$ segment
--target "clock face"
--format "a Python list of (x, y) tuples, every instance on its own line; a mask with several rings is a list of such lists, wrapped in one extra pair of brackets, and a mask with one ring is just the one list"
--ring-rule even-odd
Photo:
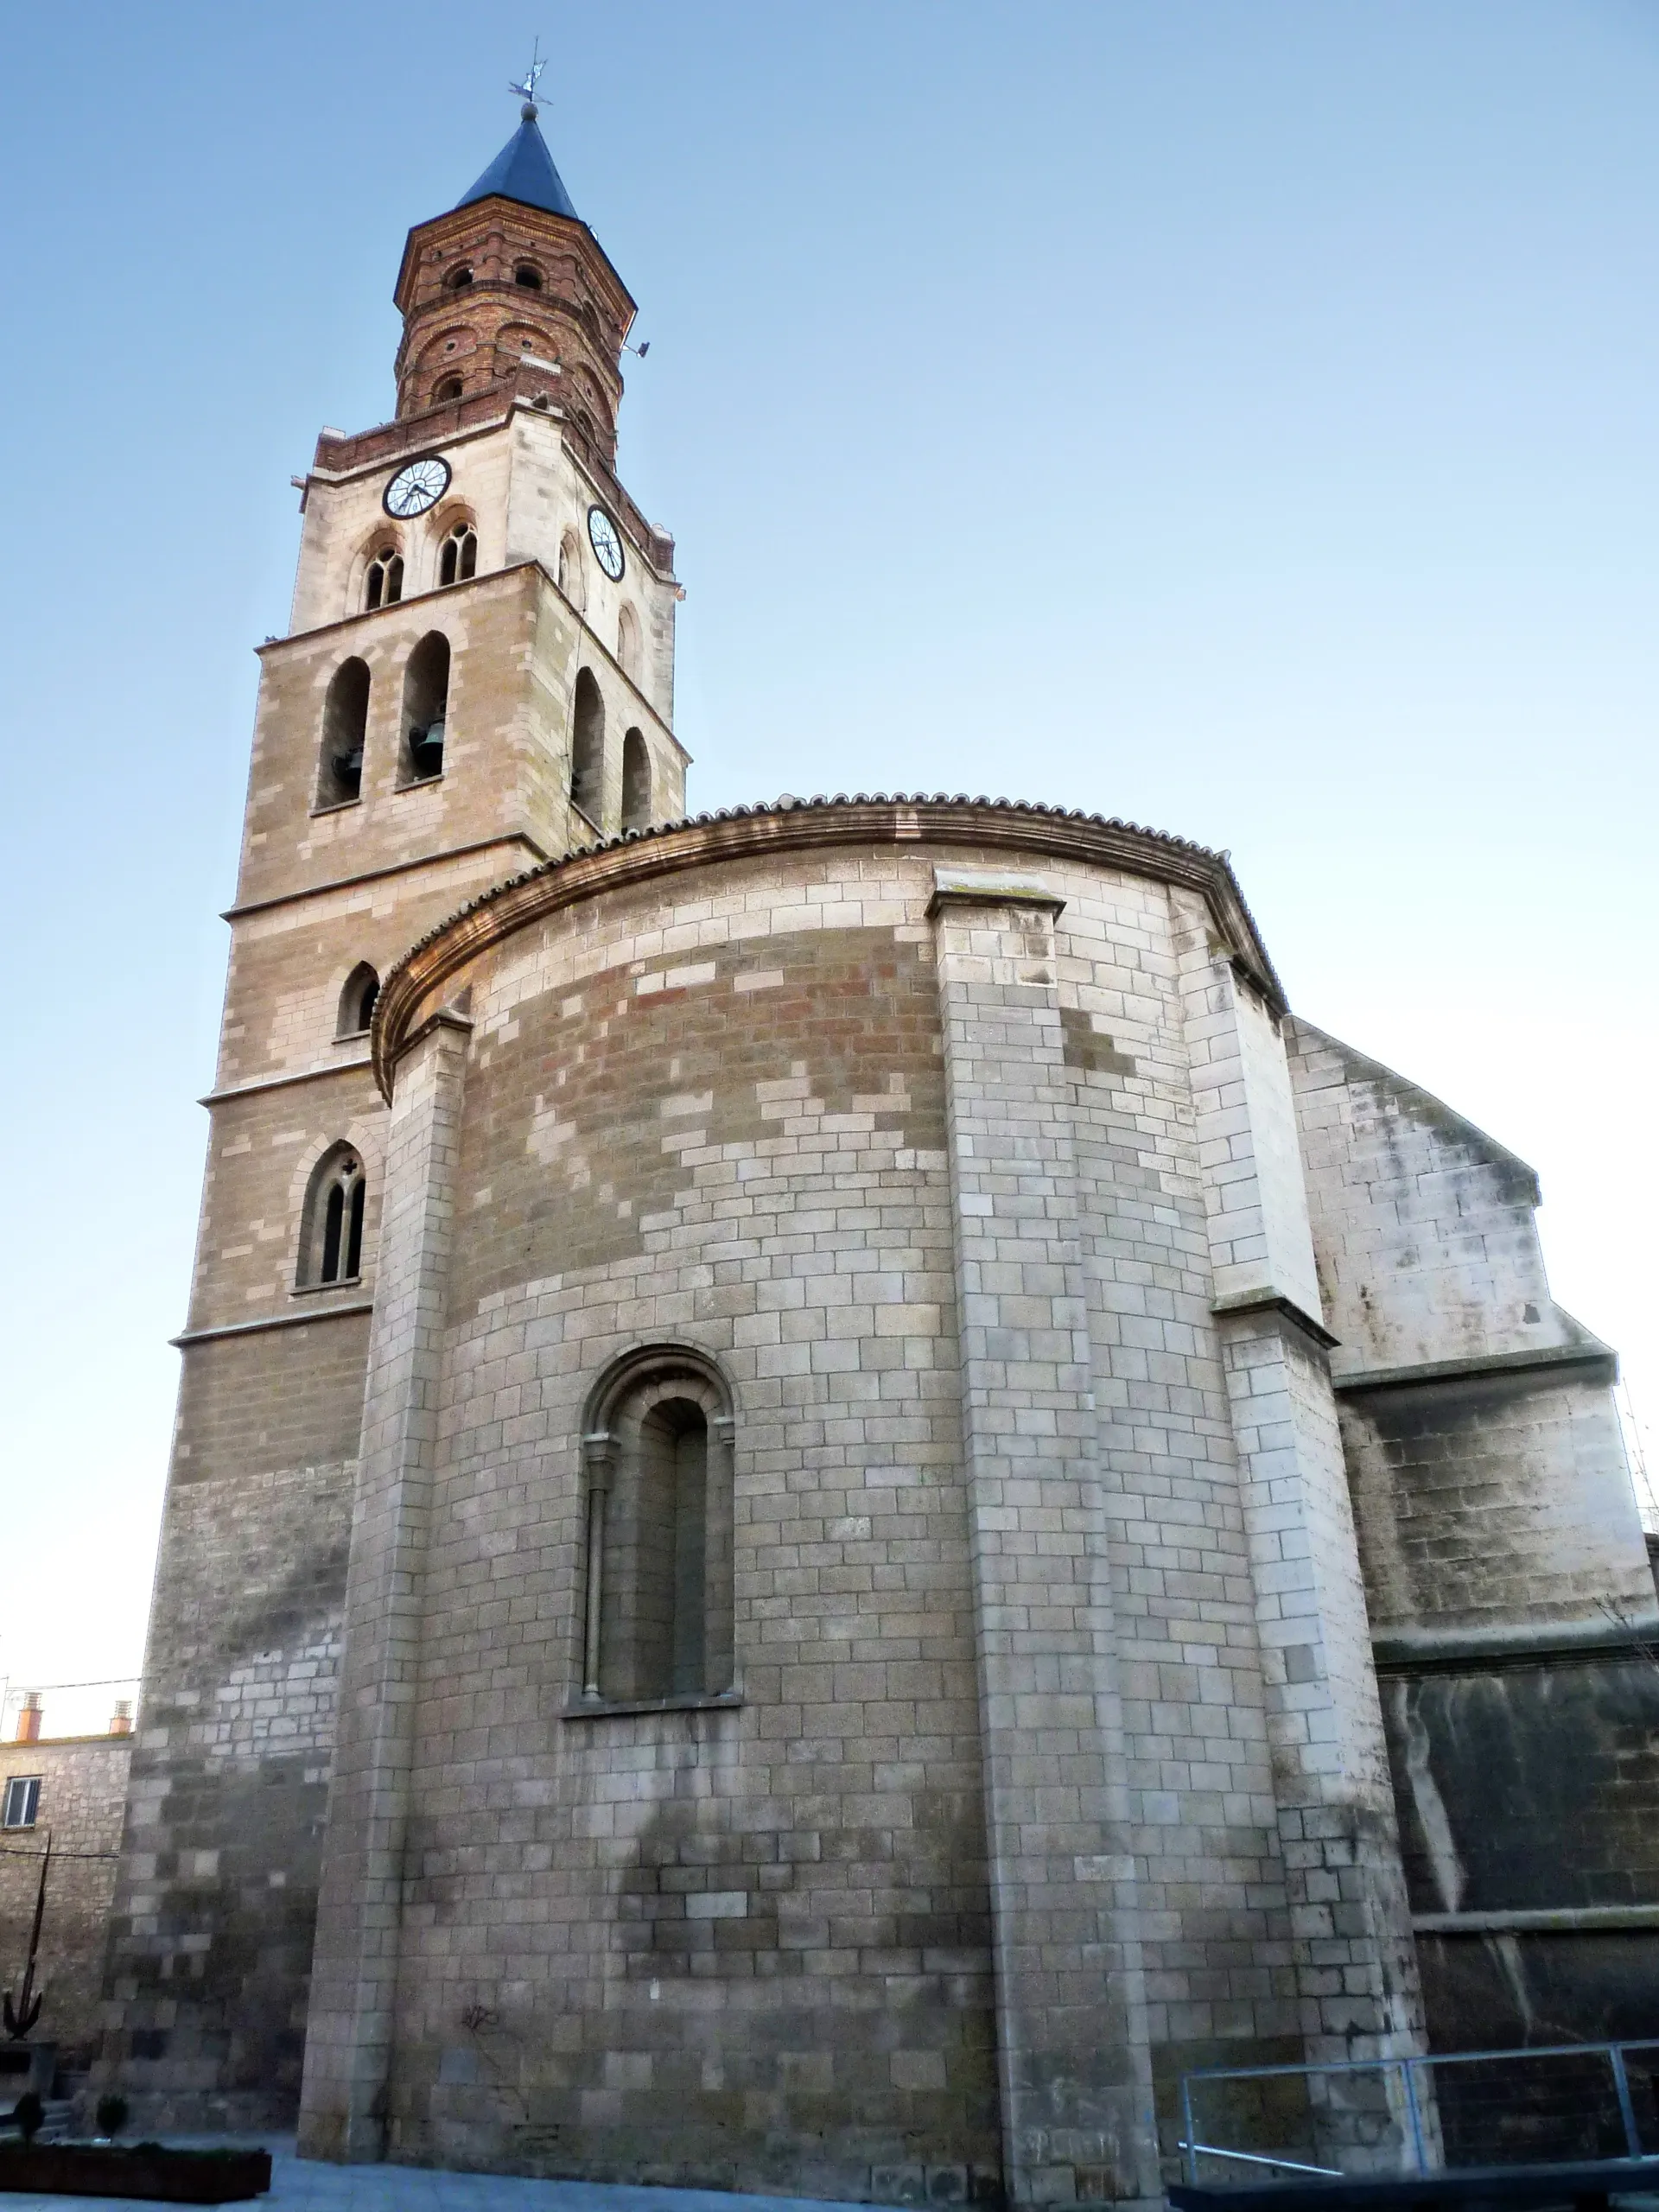
[(588, 510), (588, 524), (590, 542), (601, 569), (613, 582), (620, 581), (625, 571), (625, 555), (619, 531), (608, 514), (601, 506), (594, 505)]
[(448, 462), (439, 456), (427, 456), (407, 463), (392, 476), (385, 491), (383, 503), (386, 512), (397, 519), (409, 519), (429, 511), (442, 496), (450, 483), (452, 472)]

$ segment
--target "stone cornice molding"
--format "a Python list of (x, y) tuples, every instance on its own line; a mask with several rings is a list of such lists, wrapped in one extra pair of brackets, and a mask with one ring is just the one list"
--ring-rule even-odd
[(541, 861), (546, 861), (541, 847), (527, 832), (512, 831), (410, 859), (383, 865), (346, 877), (327, 880), (315, 885), (232, 906), (221, 912), (220, 919), (230, 922), (304, 900), (351, 891), (361, 885), (423, 869), (439, 868), (454, 861), (504, 846), (522, 844)]
[(390, 1100), (393, 1070), (417, 1008), (478, 955), (528, 925), (601, 895), (720, 861), (863, 846), (893, 846), (913, 850), (950, 845), (1001, 849), (1029, 860), (1065, 861), (1121, 870), (1199, 894), (1229, 957), (1240, 964), (1276, 1012), (1287, 1011), (1284, 994), (1228, 860), (1206, 848), (1114, 818), (1028, 804), (944, 796), (860, 795), (735, 808), (623, 836), (575, 852), (486, 892), (415, 945), (386, 976), (374, 1014), (372, 1050), (377, 1082)]
[(1618, 1381), (1618, 1354), (1598, 1338), (1574, 1343), (1536, 1347), (1388, 1369), (1351, 1371), (1333, 1376), (1333, 1388), (1338, 1395), (1361, 1397), (1375, 1393), (1533, 1374), (1543, 1370), (1581, 1370), (1596, 1380), (1610, 1385)]

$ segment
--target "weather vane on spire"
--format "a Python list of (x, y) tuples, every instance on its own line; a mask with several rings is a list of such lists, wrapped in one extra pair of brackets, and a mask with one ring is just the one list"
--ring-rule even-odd
[(531, 63), (527, 70), (523, 82), (511, 84), (508, 89), (523, 99), (525, 104), (525, 119), (534, 119), (537, 108), (537, 87), (541, 75), (548, 64), (539, 57), (539, 37), (534, 42)]

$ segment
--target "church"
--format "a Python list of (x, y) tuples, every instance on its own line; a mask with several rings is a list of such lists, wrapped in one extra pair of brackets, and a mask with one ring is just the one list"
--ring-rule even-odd
[(1295, 1017), (1226, 855), (1115, 818), (969, 795), (834, 795), (690, 814), (674, 721), (675, 550), (616, 473), (622, 356), (636, 305), (555, 169), (531, 100), (513, 137), (459, 202), (408, 234), (393, 420), (321, 437), (307, 477), (291, 624), (263, 662), (181, 1387), (102, 2002), (96, 2086), (120, 2085), (144, 2130), (296, 2126), (310, 2156), (932, 2204), (1155, 2203), (1171, 2165), (1184, 2073), (1659, 2032), (1659, 1607), (1611, 1395), (1615, 1356), (1550, 1299), (1527, 1165), (1411, 1082)]

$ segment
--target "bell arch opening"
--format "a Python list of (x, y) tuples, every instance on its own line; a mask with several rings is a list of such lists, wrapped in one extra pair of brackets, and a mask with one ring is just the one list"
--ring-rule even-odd
[(403, 702), (404, 740), (399, 779), (400, 785), (431, 780), (443, 772), (451, 654), (448, 640), (442, 632), (432, 632), (423, 638), (411, 652), (405, 669)]
[(590, 668), (579, 671), (575, 689), (570, 764), (569, 798), (596, 828), (600, 824), (604, 793), (604, 706), (598, 683)]
[(360, 798), (372, 677), (366, 663), (354, 655), (340, 664), (330, 679), (325, 698), (317, 787), (317, 804), (322, 807), (348, 804)]

